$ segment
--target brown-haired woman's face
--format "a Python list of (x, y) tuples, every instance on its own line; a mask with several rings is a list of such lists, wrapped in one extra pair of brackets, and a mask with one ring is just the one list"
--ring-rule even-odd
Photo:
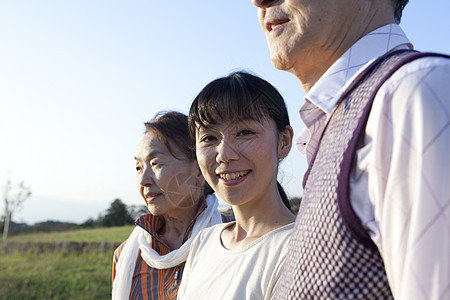
[(174, 156), (158, 138), (154, 132), (148, 131), (144, 136), (138, 145), (136, 158), (137, 184), (138, 190), (151, 214), (171, 216), (181, 218), (186, 212), (186, 208), (196, 205), (201, 194), (204, 181), (201, 175), (196, 161), (190, 160), (177, 149), (173, 147)]

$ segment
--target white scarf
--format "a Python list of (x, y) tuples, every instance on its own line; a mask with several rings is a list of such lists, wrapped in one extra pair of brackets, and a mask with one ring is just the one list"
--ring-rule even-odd
[(222, 222), (222, 218), (220, 213), (217, 208), (218, 206), (218, 200), (215, 194), (211, 194), (206, 197), (207, 204), (207, 208), (199, 215), (189, 236), (187, 241), (178, 249), (172, 251), (165, 255), (159, 255), (152, 247), (152, 236), (140, 226), (136, 226), (126, 242), (123, 248), (116, 266), (116, 275), (113, 283), (112, 296), (112, 300), (118, 300), (129, 299), (132, 281), (135, 265), (139, 250), (141, 250), (141, 256), (146, 263), (151, 267), (159, 269), (165, 269), (174, 267), (186, 261), (193, 238), (203, 229)]

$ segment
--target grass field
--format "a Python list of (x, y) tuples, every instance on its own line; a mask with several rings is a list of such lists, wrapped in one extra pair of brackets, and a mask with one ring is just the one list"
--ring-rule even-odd
[(129, 236), (135, 225), (130, 226), (114, 227), (107, 228), (85, 229), (74, 230), (72, 231), (48, 233), (36, 233), (16, 235), (8, 238), (8, 242), (15, 242), (19, 243), (24, 242), (63, 242), (61, 241), (72, 242), (120, 242), (125, 240)]
[[(24, 254), (20, 253), (0, 254), (0, 299), (111, 299), (111, 271), (113, 250), (100, 253), (88, 253), (69, 255), (65, 252), (37, 254), (32, 253)], [(132, 230), (133, 226), (82, 230), (59, 233), (17, 235), (7, 241), (16, 243), (37, 242), (60, 242), (64, 241), (87, 242), (120, 242), (126, 239)]]

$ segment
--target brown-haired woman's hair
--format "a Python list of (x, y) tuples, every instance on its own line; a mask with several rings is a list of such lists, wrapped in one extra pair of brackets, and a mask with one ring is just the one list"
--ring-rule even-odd
[(173, 146), (176, 146), (179, 151), (184, 154), (185, 158), (191, 160), (195, 160), (195, 142), (190, 138), (188, 128), (188, 117), (182, 113), (174, 111), (169, 111), (167, 112), (160, 112), (155, 115), (152, 120), (144, 123), (146, 129), (145, 133), (152, 131), (158, 138), (168, 149), (171, 154), (175, 157), (180, 159), (182, 158), (176, 156)]

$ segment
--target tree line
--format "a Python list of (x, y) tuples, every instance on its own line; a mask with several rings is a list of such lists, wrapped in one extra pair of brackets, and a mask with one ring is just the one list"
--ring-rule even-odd
[[(143, 205), (132, 205), (128, 206), (119, 199), (115, 199), (111, 203), (109, 207), (104, 214), (100, 214), (97, 218), (90, 218), (80, 224), (48, 220), (48, 221), (37, 223), (33, 225), (29, 225), (24, 223), (16, 223), (12, 221), (9, 221), (9, 233), (12, 235), (21, 233), (66, 231), (83, 228), (91, 228), (108, 227), (129, 225), (133, 225), (138, 217), (148, 213), (147, 208)], [(294, 197), (289, 200), (293, 213), (297, 214), (301, 200), (299, 197)], [(3, 216), (0, 226), (0, 231), (3, 232), (6, 221), (5, 215)], [(228, 212), (222, 212), (225, 214), (232, 215), (231, 207)]]
[(123, 203), (120, 199), (115, 199), (110, 205), (105, 214), (100, 216), (96, 219), (90, 218), (80, 225), (80, 227), (85, 228), (104, 227), (108, 227), (130, 225), (134, 224), (135, 220), (140, 216), (148, 213), (147, 208), (143, 205), (138, 206), (134, 205), (128, 206)]
[(86, 221), (80, 224), (75, 223), (50, 220), (44, 222), (40, 222), (33, 225), (29, 225), (24, 223), (16, 223), (3, 216), (2, 217), (0, 225), (0, 231), (4, 232), (5, 225), (8, 226), (9, 235), (13, 235), (21, 233), (42, 232), (54, 232), (71, 230), (85, 228), (110, 227), (117, 226), (132, 225), (139, 216), (148, 213), (147, 208), (143, 205), (138, 206), (134, 205), (127, 206), (119, 199), (114, 199), (111, 203), (109, 207), (104, 214), (100, 214), (96, 219), (92, 218), (87, 219)]

